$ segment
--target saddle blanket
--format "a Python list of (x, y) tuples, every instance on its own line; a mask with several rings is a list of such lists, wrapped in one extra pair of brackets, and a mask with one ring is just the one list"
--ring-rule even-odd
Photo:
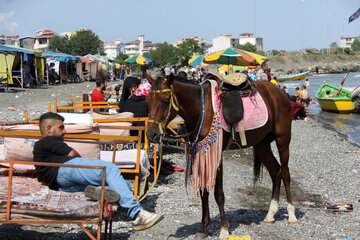
[[(257, 92), (252, 96), (242, 97), (243, 104), (244, 110), (244, 118), (243, 116), (244, 123), (244, 127), (245, 131), (259, 128), (265, 125), (268, 120), (268, 111), (266, 106), (260, 94)], [(217, 88), (217, 81), (210, 81), (212, 86), (212, 92), (213, 106), (218, 106), (220, 103), (220, 97), (221, 92)], [(222, 126), (225, 131), (230, 132), (231, 130), (231, 125), (225, 121), (223, 116), (222, 107), (220, 110), (221, 118), (221, 122)]]

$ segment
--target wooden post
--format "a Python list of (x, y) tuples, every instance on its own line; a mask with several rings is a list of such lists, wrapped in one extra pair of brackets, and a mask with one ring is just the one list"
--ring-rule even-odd
[(23, 67), (23, 57), (21, 53), (20, 56), (20, 64), (21, 62), (20, 66), (21, 80), (20, 84), (22, 89), (24, 87), (23, 80), (23, 76), (24, 78), (23, 73), (23, 69), (22, 71)]

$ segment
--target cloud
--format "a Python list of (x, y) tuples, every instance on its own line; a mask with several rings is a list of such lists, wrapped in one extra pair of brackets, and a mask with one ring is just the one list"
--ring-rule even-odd
[(0, 13), (0, 30), (6, 30), (12, 32), (14, 32), (18, 26), (18, 23), (14, 21), (11, 20), (15, 14), (15, 12), (13, 11), (11, 11), (7, 13)]

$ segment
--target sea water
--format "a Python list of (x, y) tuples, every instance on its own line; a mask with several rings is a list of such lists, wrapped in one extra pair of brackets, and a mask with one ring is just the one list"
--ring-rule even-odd
[[(307, 108), (310, 114), (316, 119), (329, 125), (332, 129), (345, 135), (348, 137), (348, 140), (360, 146), (360, 114), (358, 113), (343, 114), (333, 113), (322, 111), (315, 97), (315, 94), (320, 85), (325, 81), (331, 84), (336, 86), (340, 86), (343, 78), (346, 74), (323, 74), (319, 75), (311, 75), (306, 77), (309, 79), (310, 85), (308, 89), (309, 95), (313, 100), (315, 104), (310, 104)], [(360, 86), (360, 72), (351, 72), (347, 77), (342, 88), (352, 91), (357, 87)], [(281, 87), (285, 85), (288, 89), (290, 91), (291, 95), (295, 95), (295, 88), (299, 87), (301, 91), (302, 84), (303, 86), (305, 82), (305, 78), (304, 80), (292, 81), (280, 82)]]

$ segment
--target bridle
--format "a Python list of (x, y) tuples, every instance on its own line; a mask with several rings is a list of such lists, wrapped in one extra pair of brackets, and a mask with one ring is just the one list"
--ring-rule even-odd
[(159, 122), (155, 120), (149, 119), (148, 122), (152, 123), (158, 126), (161, 135), (165, 134), (164, 133), (164, 129), (166, 128), (166, 123), (167, 123), (171, 113), (171, 109), (172, 107), (176, 110), (174, 111), (179, 111), (179, 105), (176, 96), (175, 96), (173, 87), (171, 84), (170, 88), (157, 90), (150, 90), (150, 93), (148, 94), (157, 93), (161, 93), (170, 92), (170, 102), (168, 112), (165, 118), (162, 122)]
[[(161, 136), (165, 135), (164, 134), (164, 130), (171, 114), (171, 111), (172, 107), (176, 110), (174, 111), (179, 111), (179, 106), (178, 101), (174, 92), (173, 86), (171, 84), (170, 88), (157, 90), (150, 90), (149, 94), (153, 93), (157, 94), (159, 93), (170, 92), (170, 102), (168, 112), (165, 118), (162, 122), (159, 122), (155, 120), (149, 118), (148, 122), (152, 123), (158, 126)], [(202, 111), (201, 118), (199, 118), (196, 126), (193, 131), (185, 134), (179, 135), (168, 135), (169, 138), (178, 139), (188, 137), (194, 133), (197, 128), (198, 128), (198, 133), (197, 133), (195, 142), (196, 142), (199, 136), (200, 132), (201, 131), (204, 119), (204, 110), (205, 112), (204, 105), (204, 90), (202, 86), (201, 85), (202, 105)]]

